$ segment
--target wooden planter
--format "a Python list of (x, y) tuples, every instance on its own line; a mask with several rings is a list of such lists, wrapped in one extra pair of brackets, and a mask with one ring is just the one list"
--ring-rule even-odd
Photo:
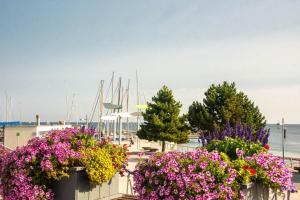
[(55, 195), (54, 200), (90, 200), (111, 199), (108, 197), (118, 194), (119, 190), (119, 177), (117, 174), (108, 182), (102, 183), (102, 185), (94, 185), (90, 183), (86, 173), (83, 167), (75, 167), (70, 169), (69, 177), (66, 177), (52, 185), (52, 189)]
[(247, 200), (269, 200), (269, 196), (270, 196), (269, 192), (269, 188), (264, 187), (261, 183), (250, 183), (246, 185), (243, 185), (242, 187), (242, 191), (245, 193), (246, 197)]

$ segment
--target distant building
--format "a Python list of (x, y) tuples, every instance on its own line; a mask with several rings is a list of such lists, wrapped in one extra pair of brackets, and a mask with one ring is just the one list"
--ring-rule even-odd
[(29, 125), (25, 126), (8, 126), (4, 127), (4, 146), (5, 146), (11, 149), (15, 149), (18, 146), (22, 146), (26, 145), (29, 140), (35, 137), (37, 137), (41, 136), (51, 130), (59, 130), (72, 127), (70, 126), (72, 125), (42, 125), (32, 126)]
[(1, 125), (0, 123), (0, 144), (1, 144), (10, 149), (14, 149), (18, 146), (22, 146), (26, 145), (29, 140), (35, 137), (38, 137), (43, 135), (49, 131), (52, 130), (61, 130), (67, 128), (71, 128), (71, 125), (40, 125), (40, 120), (38, 114), (37, 116), (37, 120), (35, 124), (36, 125), (13, 125), (15, 124)]

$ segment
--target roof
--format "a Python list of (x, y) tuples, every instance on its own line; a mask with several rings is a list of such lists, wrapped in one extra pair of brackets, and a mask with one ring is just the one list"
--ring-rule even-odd
[(19, 121), (14, 121), (10, 122), (0, 122), (0, 125), (21, 125), (21, 122)]

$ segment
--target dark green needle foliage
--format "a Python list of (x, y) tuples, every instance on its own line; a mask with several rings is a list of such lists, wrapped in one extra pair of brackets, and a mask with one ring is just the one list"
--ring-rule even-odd
[(165, 141), (179, 143), (184, 143), (188, 142), (188, 135), (189, 135), (186, 116), (180, 116), (181, 103), (175, 100), (171, 90), (164, 86), (158, 92), (156, 96), (152, 97), (152, 102), (148, 102), (146, 111), (143, 113), (144, 123), (140, 127), (140, 129), (137, 134), (140, 139), (146, 139), (150, 141), (163, 141), (162, 151), (165, 151)]
[(265, 117), (262, 115), (257, 106), (256, 107), (243, 92), (238, 92), (234, 82), (232, 83), (223, 82), (222, 84), (216, 85), (212, 84), (209, 88), (205, 93), (205, 97), (202, 104), (196, 101), (189, 107), (188, 118), (192, 131), (196, 132), (200, 131), (209, 132), (213, 132), (215, 128), (219, 130), (225, 129), (223, 128), (228, 122), (233, 125), (240, 123), (240, 124), (252, 127), (256, 132), (261, 128), (265, 128), (266, 122)]

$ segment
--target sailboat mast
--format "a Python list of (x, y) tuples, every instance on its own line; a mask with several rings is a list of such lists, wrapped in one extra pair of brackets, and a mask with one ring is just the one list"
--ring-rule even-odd
[[(128, 114), (129, 110), (129, 90), (130, 80), (129, 78), (127, 87), (126, 92), (126, 111)], [(127, 116), (127, 134), (129, 134), (129, 119)]]
[[(120, 110), (119, 106), (121, 102), (120, 103), (121, 97), (121, 86), (122, 88), (121, 83), (121, 77), (119, 77), (118, 92), (118, 100), (117, 104), (118, 106), (117, 111), (119, 114)], [(119, 144), (121, 144), (122, 127), (121, 117), (119, 115), (119, 121), (118, 119), (119, 123)]]
[(5, 110), (6, 108), (5, 117), (6, 122), (8, 122), (8, 96), (6, 91), (5, 94), (6, 107)]
[(70, 124), (73, 116), (76, 112), (74, 111), (76, 111), (75, 100), (76, 95), (74, 92), (72, 95), (71, 107), (70, 110), (71, 110), (69, 114), (69, 118), (68, 121)]
[(111, 104), (113, 104), (113, 97), (114, 93), (113, 95), (114, 91), (114, 73), (113, 71), (111, 82), (112, 89), (111, 92)]
[[(113, 105), (114, 90), (114, 74), (115, 74), (113, 71), (111, 82), (111, 104)], [(114, 127), (115, 125), (116, 127), (116, 121), (112, 121), (112, 122), (111, 124), (109, 120), (108, 122), (108, 130), (110, 130), (110, 125), (111, 127), (111, 131)], [(108, 131), (108, 136), (110, 135), (110, 131)], [(113, 111), (115, 110), (111, 110), (111, 113), (115, 112)]]
[[(119, 77), (118, 88), (118, 94), (117, 105), (119, 106), (121, 102), (121, 88), (122, 90), (121, 81), (121, 77)], [(117, 109), (118, 113), (120, 110), (118, 107)]]
[(70, 121), (69, 120), (69, 108), (68, 101), (68, 97), (66, 94), (66, 105), (67, 111), (66, 122)]
[(140, 118), (139, 120), (140, 114), (140, 110), (138, 104), (139, 106), (139, 92), (138, 77), (138, 73), (136, 69), (136, 82), (137, 96), (137, 132), (139, 129), (139, 124)]
[(11, 121), (12, 115), (12, 99), (10, 95), (9, 97), (6, 91), (5, 93), (5, 120), (7, 123), (10, 119)]
[(103, 107), (103, 90), (104, 80), (102, 80), (100, 81), (99, 94), (99, 100), (98, 98), (99, 104), (99, 115), (98, 126), (98, 130), (100, 134), (102, 130), (102, 123)]

